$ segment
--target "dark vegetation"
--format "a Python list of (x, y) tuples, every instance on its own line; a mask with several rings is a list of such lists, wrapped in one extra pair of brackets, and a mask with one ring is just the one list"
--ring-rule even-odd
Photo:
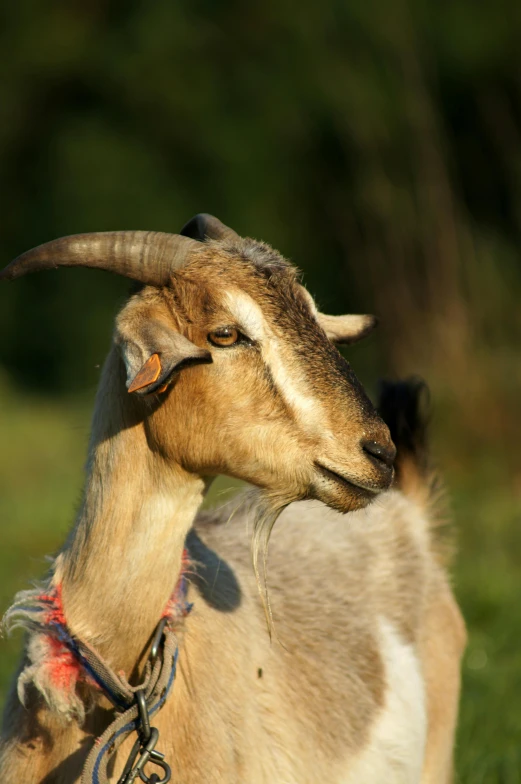
[[(324, 310), (378, 313), (380, 334), (348, 352), (358, 373), (374, 389), (379, 376), (423, 375), (432, 390), (434, 454), (450, 489), (458, 548), (453, 581), (470, 630), (457, 755), (461, 783), (512, 784), (521, 780), (521, 673), (519, 596), (521, 565), (520, 361), (521, 313), (521, 4), (515, 0), (428, 2), (424, 0), (373, 0), (295, 4), (283, 0), (248, 3), (197, 1), (58, 2), (27, 0), (2, 7), (0, 33), (4, 70), (0, 85), (0, 198), (2, 205), (0, 264), (32, 246), (61, 235), (92, 230), (139, 228), (175, 231), (196, 211), (213, 212), (241, 233), (266, 239), (297, 262)], [(92, 395), (110, 336), (112, 316), (127, 291), (127, 282), (93, 271), (63, 270), (26, 278), (0, 289), (0, 510), (2, 521), (0, 600), (5, 609), (14, 591), (43, 570), (42, 555), (57, 548), (69, 524), (80, 485)], [(12, 647), (3, 644), (1, 675), (5, 685), (12, 663)]]

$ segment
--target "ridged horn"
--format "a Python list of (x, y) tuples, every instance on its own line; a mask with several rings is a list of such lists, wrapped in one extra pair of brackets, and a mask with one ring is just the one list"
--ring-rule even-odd
[(215, 217), (206, 213), (199, 213), (189, 220), (183, 227), (180, 234), (203, 243), (207, 238), (216, 240), (231, 239), (236, 240), (240, 237), (235, 231), (228, 227)]
[(199, 249), (200, 245), (189, 237), (159, 232), (131, 231), (89, 233), (67, 236), (41, 245), (20, 255), (7, 266), (0, 274), (0, 280), (12, 280), (34, 271), (56, 268), (60, 266), (81, 266), (102, 269), (122, 275), (145, 284), (157, 286), (166, 285), (169, 281), (171, 273), (185, 265), (193, 252)]

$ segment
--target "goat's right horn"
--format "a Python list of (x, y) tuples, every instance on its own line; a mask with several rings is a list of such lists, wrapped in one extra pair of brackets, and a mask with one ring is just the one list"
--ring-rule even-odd
[(192, 253), (199, 251), (200, 245), (192, 239), (184, 236), (159, 232), (131, 231), (118, 231), (81, 234), (64, 237), (41, 245), (20, 255), (0, 272), (0, 280), (12, 280), (34, 271), (56, 268), (60, 266), (80, 266), (103, 269), (119, 274), (148, 285), (162, 286), (168, 283), (172, 272), (184, 266), (188, 261)]
[(218, 219), (212, 215), (205, 213), (199, 213), (189, 220), (183, 227), (180, 233), (184, 236), (203, 242), (207, 239), (219, 240), (228, 239), (236, 240), (240, 237), (235, 231), (224, 224)]

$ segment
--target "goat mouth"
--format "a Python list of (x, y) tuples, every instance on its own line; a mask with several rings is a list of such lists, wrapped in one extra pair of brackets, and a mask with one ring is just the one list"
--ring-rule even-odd
[(362, 498), (372, 499), (379, 491), (378, 489), (359, 484), (332, 470), (317, 462), (315, 462), (315, 466), (324, 477), (329, 480), (334, 482), (359, 497)]

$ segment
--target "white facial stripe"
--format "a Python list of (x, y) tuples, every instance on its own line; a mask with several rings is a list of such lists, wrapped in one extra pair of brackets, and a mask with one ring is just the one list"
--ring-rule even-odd
[(247, 336), (253, 340), (261, 342), (265, 334), (264, 327), (265, 323), (262, 311), (252, 298), (243, 292), (239, 291), (227, 291), (225, 294), (225, 304), (235, 320), (238, 326), (242, 328)]
[(225, 295), (227, 307), (239, 326), (243, 328), (245, 333), (251, 338), (259, 343), (265, 363), (269, 368), (276, 387), (286, 403), (296, 415), (308, 427), (316, 425), (324, 431), (327, 418), (320, 403), (309, 393), (305, 380), (301, 378), (296, 366), (294, 375), (289, 368), (282, 343), (270, 328), (258, 304), (248, 295), (241, 291), (227, 291)]
[(273, 335), (264, 344), (262, 351), (264, 359), (270, 369), (274, 381), (280, 393), (292, 410), (307, 421), (317, 416), (320, 406), (316, 400), (306, 393), (306, 384), (300, 379), (295, 379), (287, 369), (279, 342)]

